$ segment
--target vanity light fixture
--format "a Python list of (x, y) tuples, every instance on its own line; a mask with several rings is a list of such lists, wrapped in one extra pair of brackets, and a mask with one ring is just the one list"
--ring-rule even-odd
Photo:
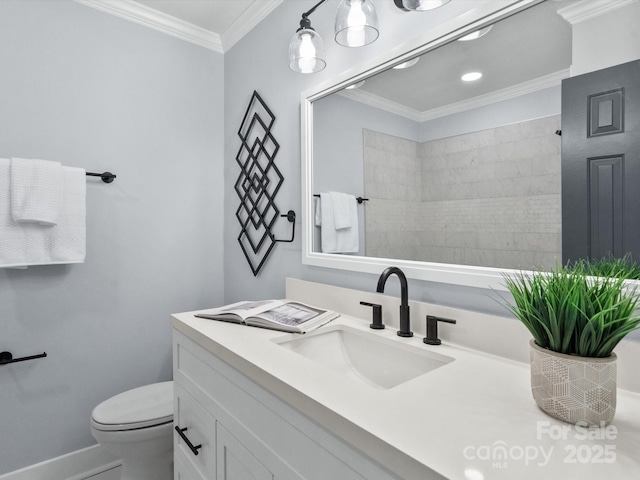
[[(349, 47), (357, 47), (367, 45), (375, 41), (379, 36), (377, 15), (372, 0), (340, 0), (335, 20), (335, 40), (338, 44)], [(289, 65), (292, 70), (299, 73), (314, 73), (323, 70), (326, 66), (322, 37), (311, 27), (311, 23), (308, 17), (321, 5), (328, 0), (321, 0), (309, 10), (303, 13), (300, 22), (300, 26), (292, 38), (289, 45)]]
[(420, 59), (420, 57), (416, 57), (407, 61), (394, 66), (393, 69), (405, 69), (414, 66)]
[(483, 36), (488, 33), (491, 29), (493, 25), (488, 26), (480, 29), (470, 33), (458, 39), (458, 41), (468, 41), (475, 40)]
[(405, 11), (426, 11), (438, 8), (450, 2), (450, 0), (394, 0), (395, 5), (399, 8)]
[(467, 82), (471, 82), (479, 80), (482, 76), (482, 72), (471, 72), (464, 74), (461, 76), (461, 80)]
[(300, 27), (291, 39), (289, 47), (289, 65), (292, 70), (296, 72), (305, 74), (318, 72), (324, 69), (326, 65), (324, 50), (322, 39), (318, 33), (311, 27), (311, 23), (308, 16), (327, 0), (321, 0), (309, 10), (303, 13), (300, 22)]
[(353, 47), (358, 47), (367, 45), (375, 41), (379, 35), (377, 14), (372, 0), (341, 0), (337, 10), (335, 21), (335, 41), (342, 46)]

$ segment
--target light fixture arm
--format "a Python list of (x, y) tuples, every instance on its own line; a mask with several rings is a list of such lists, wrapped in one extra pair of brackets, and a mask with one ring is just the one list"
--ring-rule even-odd
[(303, 13), (302, 16), (300, 23), (300, 29), (306, 29), (311, 28), (311, 23), (308, 17), (310, 15), (322, 4), (326, 2), (328, 0), (321, 0), (316, 4), (311, 8), (311, 9), (306, 12)]

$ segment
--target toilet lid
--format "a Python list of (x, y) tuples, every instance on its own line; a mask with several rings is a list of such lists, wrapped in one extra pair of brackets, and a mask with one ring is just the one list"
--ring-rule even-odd
[(92, 413), (92, 422), (95, 428), (102, 430), (128, 430), (153, 426), (172, 421), (173, 415), (173, 381), (168, 381), (139, 387), (119, 394), (101, 403), (95, 407)]

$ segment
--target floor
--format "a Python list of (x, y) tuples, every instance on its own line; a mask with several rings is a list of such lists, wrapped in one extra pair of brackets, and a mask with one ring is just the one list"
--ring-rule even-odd
[(85, 478), (84, 480), (120, 480), (120, 473), (121, 467), (119, 466), (108, 470)]

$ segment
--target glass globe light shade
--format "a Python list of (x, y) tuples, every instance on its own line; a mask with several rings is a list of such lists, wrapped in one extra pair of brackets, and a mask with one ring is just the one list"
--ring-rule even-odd
[(309, 27), (299, 29), (292, 38), (289, 47), (289, 66), (294, 71), (305, 74), (318, 72), (324, 69), (326, 65), (324, 49), (322, 39), (319, 34)]
[(376, 40), (379, 36), (377, 15), (372, 0), (341, 0), (336, 14), (335, 25), (335, 39), (338, 44), (349, 47), (358, 47), (370, 44)]

